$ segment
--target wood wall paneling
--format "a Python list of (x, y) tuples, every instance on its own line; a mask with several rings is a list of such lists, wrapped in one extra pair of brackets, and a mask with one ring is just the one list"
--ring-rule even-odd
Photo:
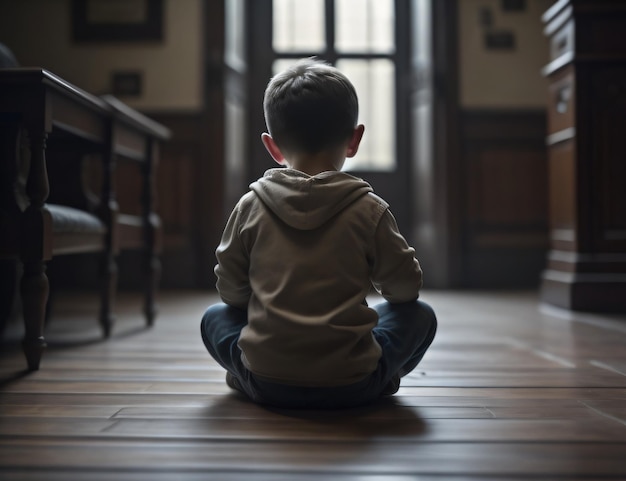
[(164, 240), (162, 259), (163, 266), (162, 287), (196, 287), (211, 283), (212, 271), (214, 264), (212, 257), (216, 244), (216, 238), (221, 227), (221, 190), (213, 177), (221, 175), (221, 162), (220, 145), (207, 146), (210, 131), (215, 128), (216, 121), (211, 121), (201, 114), (175, 115), (167, 114), (153, 116), (173, 131), (172, 139), (162, 146), (161, 159), (157, 176), (158, 210), (163, 224)]
[(464, 195), (462, 263), (463, 269), (463, 285), (470, 287), (516, 287), (537, 285), (545, 262), (545, 253), (548, 243), (547, 239), (548, 205), (547, 199), (548, 183), (546, 149), (544, 140), (546, 119), (545, 113), (540, 110), (521, 111), (511, 110), (499, 110), (487, 111), (467, 110), (462, 114), (463, 150), (463, 169), (460, 174), (465, 184)]

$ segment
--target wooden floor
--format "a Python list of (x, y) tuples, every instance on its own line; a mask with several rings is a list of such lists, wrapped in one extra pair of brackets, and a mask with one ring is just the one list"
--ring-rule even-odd
[(543, 480), (626, 479), (626, 319), (622, 316), (576, 315), (539, 306), (535, 293), (424, 292), (423, 298), (438, 311), (439, 333), (418, 369), (403, 381), (400, 391), (388, 402), (362, 409), (324, 412), (274, 410), (258, 407), (232, 393), (224, 383), (224, 371), (209, 358), (199, 337), (199, 320), (205, 306), (216, 299), (214, 294), (173, 292), (161, 294), (159, 319), (153, 329), (144, 329), (137, 297), (128, 294), (118, 305), (119, 318), (112, 339), (101, 342), (94, 316), (97, 305), (95, 298), (68, 296), (60, 299), (47, 333), (49, 345), (39, 372), (23, 375), (24, 361), (13, 340), (21, 335), (19, 323), (7, 334), (0, 359), (0, 480), (136, 480), (149, 481), (208, 480), (293, 481), (326, 479), (342, 481), (475, 480), (539, 479)]

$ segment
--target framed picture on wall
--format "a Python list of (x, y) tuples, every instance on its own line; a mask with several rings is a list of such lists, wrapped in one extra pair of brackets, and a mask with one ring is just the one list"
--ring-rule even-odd
[(78, 42), (130, 42), (159, 41), (163, 40), (163, 0), (72, 0), (71, 7), (73, 41)]

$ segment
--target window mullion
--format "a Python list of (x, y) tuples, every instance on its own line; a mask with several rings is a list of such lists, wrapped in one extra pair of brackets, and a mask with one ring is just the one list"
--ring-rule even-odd
[(335, 46), (335, 0), (325, 0), (325, 25), (326, 47), (326, 52), (325, 54), (326, 60), (334, 65), (338, 58)]

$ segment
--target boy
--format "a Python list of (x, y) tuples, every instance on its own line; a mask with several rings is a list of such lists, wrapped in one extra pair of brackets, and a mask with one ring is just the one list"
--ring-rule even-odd
[[(217, 252), (217, 289), (224, 303), (209, 307), (201, 321), (202, 338), (210, 354), (227, 370), (227, 385), (246, 394), (255, 402), (283, 407), (308, 408), (339, 408), (359, 405), (396, 392), (401, 378), (415, 368), (434, 338), (437, 322), (431, 307), (417, 300), (422, 283), (422, 272), (412, 250), (399, 232), (386, 203), (374, 194), (368, 183), (340, 171), (346, 158), (356, 155), (365, 127), (357, 124), (358, 100), (352, 83), (334, 67), (313, 59), (302, 60), (273, 78), (266, 88), (263, 107), (268, 131), (260, 137), (271, 157), (285, 168), (271, 169), (250, 186), (251, 191), (241, 198), (230, 217)], [(373, 285), (386, 301), (370, 309), (365, 300)]]

